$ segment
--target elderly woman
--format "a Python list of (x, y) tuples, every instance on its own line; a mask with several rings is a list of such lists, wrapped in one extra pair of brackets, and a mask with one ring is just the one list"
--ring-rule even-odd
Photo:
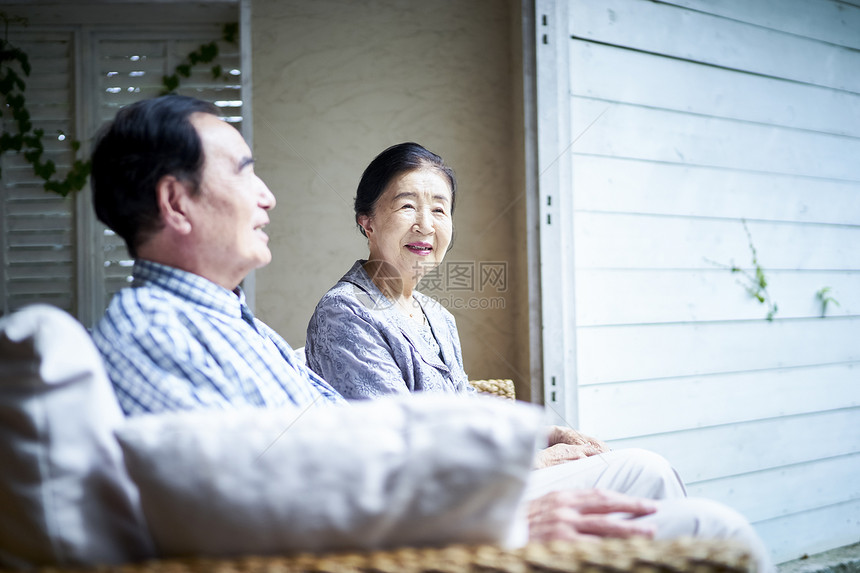
[(368, 260), (359, 260), (319, 302), (307, 329), (306, 357), (310, 368), (332, 383), (343, 396), (350, 399), (371, 398), (386, 394), (426, 391), (454, 393), (473, 392), (464, 369), (459, 339), (453, 316), (437, 302), (415, 290), (422, 277), (441, 263), (451, 243), (456, 192), (454, 172), (435, 154), (415, 143), (404, 143), (385, 150), (367, 167), (359, 184), (355, 201), (355, 218), (361, 232), (367, 237), (369, 252)]

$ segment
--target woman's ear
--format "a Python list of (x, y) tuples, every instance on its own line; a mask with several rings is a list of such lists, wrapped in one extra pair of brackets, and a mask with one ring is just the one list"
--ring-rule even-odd
[(366, 237), (369, 237), (372, 232), (372, 218), (367, 215), (359, 215), (357, 219), (358, 224), (363, 230)]
[(189, 184), (181, 181), (172, 175), (166, 175), (159, 180), (156, 187), (156, 192), (160, 218), (164, 225), (182, 234), (188, 234), (192, 228), (189, 210), (191, 198)]

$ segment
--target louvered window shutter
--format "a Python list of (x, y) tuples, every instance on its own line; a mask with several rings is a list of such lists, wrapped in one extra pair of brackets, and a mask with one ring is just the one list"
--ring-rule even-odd
[[(134, 32), (127, 29), (50, 33), (21, 31), (9, 40), (28, 54), (32, 70), (24, 96), (35, 127), (44, 130), (45, 159), (55, 160), (59, 176), (65, 176), (75, 156), (63, 137), (89, 141), (97, 128), (114, 117), (119, 108), (137, 100), (158, 95), (163, 91), (162, 76), (173, 74), (177, 65), (202, 45), (221, 38), (221, 26), (193, 26), (181, 31), (171, 26), (160, 31)], [(0, 211), (0, 251), (2, 271), (0, 286), (4, 314), (30, 303), (46, 302), (67, 310), (89, 325), (103, 312), (115, 292), (129, 283), (132, 263), (122, 240), (96, 220), (88, 201), (67, 197), (44, 191), (43, 183), (20, 154), (8, 153), (0, 157), (2, 168)], [(217, 62), (228, 77), (213, 77), (212, 64), (193, 65), (190, 77), (182, 78), (178, 93), (212, 101), (222, 109), (225, 119), (240, 129), (242, 120), (240, 48), (220, 42)], [(91, 118), (85, 127), (76, 113), (75, 94), (87, 105), (85, 114)], [(9, 113), (4, 113), (2, 126), (5, 133), (15, 128)], [(92, 54), (92, 62), (76, 61), (80, 54)], [(91, 66), (93, 72), (85, 76), (74, 72)], [(74, 42), (83, 40), (89, 48), (83, 51)], [(90, 235), (79, 229), (96, 229)]]
[[(163, 90), (162, 77), (174, 73), (175, 68), (190, 53), (203, 44), (220, 37), (220, 30), (212, 29), (189, 37), (188, 33), (176, 34), (174, 38), (149, 39), (145, 38), (130, 39), (126, 33), (120, 38), (101, 37), (97, 42), (99, 107), (98, 116), (102, 123), (110, 120), (122, 106), (144, 98), (158, 96)], [(217, 62), (233, 81), (213, 77), (210, 64), (192, 67), (190, 77), (182, 78), (178, 93), (212, 101), (222, 108), (226, 120), (241, 128), (240, 55), (237, 47), (231, 47), (221, 43)], [(132, 262), (122, 240), (107, 228), (103, 227), (101, 248), (104, 277), (104, 308), (109, 302), (111, 297), (129, 282)]]
[[(74, 238), (75, 234), (74, 200), (44, 190), (44, 180), (35, 175), (31, 164), (20, 153), (8, 152), (1, 157), (2, 167), (0, 214), (2, 229), (0, 236), (0, 251), (2, 255), (2, 288), (3, 314), (30, 303), (47, 302), (73, 313), (76, 309), (74, 289), (76, 275)], [(74, 109), (74, 48), (72, 35), (68, 33), (10, 35), (10, 42), (27, 53), (32, 71), (26, 82), (25, 99), (34, 129), (43, 129), (44, 160), (54, 160), (59, 174), (65, 176), (75, 156), (65, 138), (76, 136)], [(2, 126), (4, 133), (18, 133), (8, 108), (3, 107)]]

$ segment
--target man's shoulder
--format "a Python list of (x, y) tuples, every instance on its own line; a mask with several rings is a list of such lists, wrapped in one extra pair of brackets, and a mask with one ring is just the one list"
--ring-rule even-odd
[(118, 336), (129, 333), (174, 324), (177, 316), (183, 312), (185, 305), (182, 300), (169, 292), (159, 288), (150, 286), (137, 286), (125, 288), (117, 292), (112, 299), (104, 315), (96, 327), (94, 334)]

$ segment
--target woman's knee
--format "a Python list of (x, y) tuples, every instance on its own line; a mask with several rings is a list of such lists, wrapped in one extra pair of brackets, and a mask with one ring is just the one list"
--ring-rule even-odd
[(686, 497), (686, 490), (680, 477), (675, 469), (666, 458), (655, 452), (639, 448), (631, 448), (612, 452), (624, 458), (624, 463), (637, 467), (639, 481), (649, 484), (650, 492), (647, 496), (653, 499), (665, 499)]

